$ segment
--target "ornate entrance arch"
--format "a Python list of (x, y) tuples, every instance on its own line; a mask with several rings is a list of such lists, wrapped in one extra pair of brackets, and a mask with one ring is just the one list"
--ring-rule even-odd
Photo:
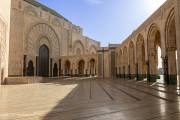
[[(58, 58), (60, 55), (60, 44), (58, 36), (56, 33), (56, 31), (49, 25), (45, 23), (39, 23), (37, 24), (36, 24), (31, 27), (29, 33), (28, 31), (27, 41), (25, 45), (25, 54), (27, 54), (27, 58), (29, 56), (30, 58), (34, 59), (36, 58), (38, 62), (36, 64), (35, 68), (37, 75), (45, 77), (48, 77), (49, 75), (49, 58), (52, 58), (52, 61), (54, 58)], [(53, 67), (50, 67), (51, 71), (53, 71)], [(46, 62), (46, 66), (45, 64)]]
[(47, 39), (49, 43), (48, 42), (49, 46), (48, 44), (49, 53), (51, 57), (52, 58), (61, 56), (60, 55), (60, 46), (59, 39), (55, 31), (50, 25), (44, 23), (40, 23), (38, 24), (37, 24), (33, 26), (32, 27), (28, 33), (26, 48), (27, 55), (29, 55), (33, 56), (38, 55), (39, 48), (42, 44), (46, 44), (47, 46), (47, 44), (43, 42), (45, 41), (41, 41), (43, 37)]

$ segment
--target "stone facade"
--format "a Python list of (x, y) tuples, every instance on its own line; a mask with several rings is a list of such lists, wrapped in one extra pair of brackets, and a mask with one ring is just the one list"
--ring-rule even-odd
[[(42, 46), (46, 46), (48, 50), (48, 59), (47, 63), (49, 64), (47, 73), (52, 77), (54, 72), (53, 69), (56, 69), (56, 75), (54, 76), (59, 76), (60, 74), (64, 74), (65, 68), (65, 60), (69, 60), (70, 64), (70, 68), (73, 72), (79, 67), (78, 62), (83, 59), (85, 66), (84, 71), (87, 70), (90, 74), (90, 68), (88, 68), (89, 60), (92, 59), (96, 61), (96, 50), (100, 48), (100, 43), (91, 39), (87, 37), (83, 36), (82, 28), (73, 24), (65, 18), (51, 9), (33, 0), (12, 0), (11, 17), (10, 47), (9, 64), (9, 76), (13, 76), (34, 75), (38, 76), (39, 74), (41, 61), (40, 54), (40, 49)], [(80, 57), (82, 56), (89, 56), (87, 57)]]
[[(1, 2), (0, 9), (0, 64), (0, 68), (1, 82), (2, 84), (5, 77), (30, 76), (35, 76), (56, 77), (62, 75), (78, 75), (82, 75), (97, 74), (97, 55), (96, 51), (100, 48), (100, 43), (85, 36), (83, 36), (83, 31), (81, 27), (75, 25), (55, 11), (33, 0), (8, 0)], [(69, 72), (67, 69), (66, 61), (68, 61)]]
[(9, 40), (10, 24), (10, 8), (11, 0), (3, 0), (5, 1), (1, 1), (0, 8), (0, 84), (3, 83), (4, 78), (8, 76), (8, 61), (9, 51), (8, 53), (9, 47)]
[(107, 47), (102, 47), (102, 48), (98, 50), (98, 77), (107, 78), (111, 78), (115, 77), (117, 73), (115, 64), (116, 62), (116, 49), (118, 45), (116, 44), (109, 44), (109, 46)]

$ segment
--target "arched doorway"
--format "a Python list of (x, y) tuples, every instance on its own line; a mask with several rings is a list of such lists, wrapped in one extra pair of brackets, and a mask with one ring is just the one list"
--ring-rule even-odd
[(95, 61), (96, 60), (92, 59), (90, 61), (90, 75), (94, 75), (93, 76), (96, 74)]
[(55, 63), (53, 69), (53, 77), (57, 77), (58, 75), (58, 70), (57, 63)]
[(42, 45), (39, 49), (39, 74), (38, 72), (39, 76), (48, 77), (49, 75), (49, 50), (47, 46), (46, 45)]
[(28, 63), (27, 72), (27, 76), (34, 76), (34, 69), (33, 62), (30, 60)]
[(85, 64), (84, 60), (80, 60), (78, 66), (79, 75), (84, 75), (84, 72)]
[(65, 65), (65, 75), (67, 75), (65, 76), (70, 75), (71, 65), (70, 61), (68, 60), (66, 60)]

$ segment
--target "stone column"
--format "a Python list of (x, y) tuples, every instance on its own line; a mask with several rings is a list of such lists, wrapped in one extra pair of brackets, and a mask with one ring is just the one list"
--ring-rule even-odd
[(61, 59), (59, 59), (59, 76), (61, 76)]
[(125, 70), (125, 66), (123, 66), (123, 76), (125, 80), (126, 75)]
[(139, 80), (139, 72), (138, 63), (136, 63), (136, 80)]
[(27, 59), (27, 55), (24, 55), (23, 62), (23, 76), (26, 76), (26, 67)]
[(168, 70), (168, 57), (166, 56), (162, 58), (163, 62), (163, 75), (165, 84), (169, 85), (169, 81)]
[(147, 70), (147, 74), (146, 72), (147, 76), (146, 74), (147, 78), (147, 82), (150, 82), (150, 69), (149, 64), (149, 60), (147, 60), (146, 62)]
[(52, 72), (53, 72), (52, 68), (52, 64), (53, 60), (54, 59), (50, 58), (50, 77), (54, 76), (53, 75)]
[(38, 76), (38, 65), (39, 67), (38, 60), (38, 56), (36, 56), (36, 76)]
[(169, 80), (169, 84), (177, 84), (177, 72), (176, 59), (176, 55), (175, 50), (171, 49), (173, 50), (168, 50), (168, 54), (167, 52), (168, 56), (168, 66)]
[(121, 79), (121, 67), (119, 67), (119, 76)]
[(131, 79), (131, 76), (130, 65), (128, 65), (128, 78)]
[(156, 68), (157, 70), (156, 66), (157, 68), (155, 59), (156, 55), (156, 51), (152, 49), (151, 50), (149, 57), (149, 82), (156, 82), (156, 76), (157, 78), (156, 73), (157, 75), (156, 70), (157, 72)]
[(175, 0), (175, 22), (176, 26), (175, 24), (176, 28), (176, 38), (177, 50), (177, 54), (178, 68), (177, 67), (178, 71), (178, 80), (180, 76), (180, 0)]

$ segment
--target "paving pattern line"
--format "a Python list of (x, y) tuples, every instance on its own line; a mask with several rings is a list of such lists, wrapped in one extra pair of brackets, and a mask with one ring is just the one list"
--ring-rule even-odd
[[(164, 117), (166, 117), (166, 118), (170, 116), (174, 116), (175, 114), (179, 114), (180, 112), (178, 110), (177, 112), (167, 113), (165, 114), (167, 115), (162, 115), (151, 118), (145, 119), (147, 120), (160, 119)], [(163, 120), (165, 120), (164, 118)]]
[[(147, 92), (144, 91), (131, 86), (126, 84), (125, 84), (122, 86), (133, 89), (140, 92), (147, 94), (156, 98), (157, 98), (170, 102), (178, 102), (173, 100), (172, 100), (158, 96), (159, 95), (155, 95), (151, 93)], [(122, 85), (118, 82), (115, 83), (119, 83), (117, 84)]]
[(152, 87), (139, 84), (135, 84), (138, 86), (150, 89), (157, 91), (158, 91), (169, 94), (173, 95), (171, 94), (178, 96), (180, 96), (180, 95), (175, 92), (164, 90), (159, 90), (158, 88), (154, 88)]
[(92, 79), (88, 80), (90, 81), (90, 91), (89, 98), (91, 101), (92, 97)]
[(119, 91), (120, 91), (126, 95), (127, 95), (132, 98), (136, 100), (137, 101), (141, 101), (141, 99), (137, 97), (136, 97), (133, 95), (123, 90), (112, 84), (107, 82), (107, 81), (102, 82), (105, 83), (110, 86), (118, 90)]
[(114, 99), (112, 95), (111, 97), (111, 95), (98, 81), (97, 83), (100, 87), (108, 96), (113, 102)]

